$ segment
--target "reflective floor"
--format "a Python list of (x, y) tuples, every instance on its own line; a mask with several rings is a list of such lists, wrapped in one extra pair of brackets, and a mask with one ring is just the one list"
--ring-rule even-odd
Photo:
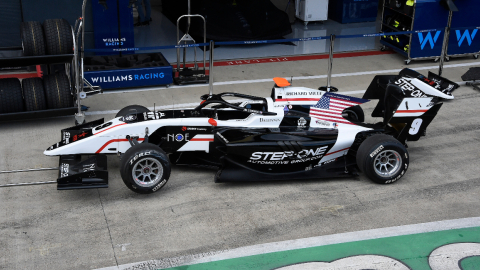
[[(291, 43), (221, 46), (215, 48), (214, 55), (214, 60), (223, 60), (253, 58), (273, 57), (284, 56), (316, 54), (328, 53), (329, 49), (329, 41), (325, 40), (316, 40), (318, 41), (295, 42)], [(292, 26), (292, 33), (284, 37), (286, 39), (335, 35), (344, 35), (367, 34), (377, 33), (379, 29), (376, 22), (370, 22), (343, 24), (330, 20), (322, 22), (310, 22), (306, 27), (302, 21), (297, 20)], [(171, 22), (158, 10), (152, 10), (152, 22), (147, 26), (139, 26), (135, 27), (135, 47), (142, 47), (163, 46), (176, 44), (176, 26)], [(379, 49), (379, 44), (375, 37), (362, 38), (336, 39), (334, 45), (334, 52), (361, 51)], [(160, 50), (170, 63), (175, 63), (177, 59), (176, 49)], [(187, 62), (193, 61), (194, 57), (194, 49), (190, 47), (187, 51)], [(197, 61), (203, 61), (203, 50), (197, 49)], [(150, 51), (141, 51), (142, 54)]]

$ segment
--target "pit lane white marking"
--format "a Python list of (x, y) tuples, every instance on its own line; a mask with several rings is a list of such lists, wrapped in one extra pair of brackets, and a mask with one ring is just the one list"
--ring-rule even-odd
[(401, 262), (392, 258), (376, 255), (362, 255), (358, 256), (354, 256), (340, 259), (336, 261), (332, 262), (313, 262), (301, 263), (278, 268), (275, 270), (343, 270), (364, 269), (387, 270), (410, 270), (410, 268), (406, 266)]
[(464, 258), (476, 256), (480, 256), (480, 243), (455, 243), (447, 245), (443, 246), (436, 249), (430, 254), (429, 259), (429, 264), (432, 269), (439, 270), (462, 270), (458, 263)]
[[(151, 91), (168, 88), (173, 88), (171, 89), (180, 88), (205, 87), (209, 86), (206, 84), (195, 84), (191, 85), (177, 86), (177, 85), (166, 87), (153, 87), (138, 89), (131, 89), (106, 91), (102, 94), (126, 93), (133, 92)], [(364, 75), (391, 73), (397, 73), (403, 69), (392, 69), (390, 70), (383, 70), (360, 72), (346, 73), (332, 74), (332, 77), (359, 76)], [(267, 79), (245, 80), (232, 81), (220, 82), (214, 82), (214, 86), (224, 85), (241, 84), (259, 83), (268, 82), (272, 82), (271, 78)], [(471, 62), (473, 63), (452, 64), (448, 65), (444, 65), (444, 69), (449, 68), (463, 67), (470, 66), (477, 66), (479, 62)], [(316, 75), (312, 76), (306, 76), (292, 77), (293, 80), (301, 80), (316, 79), (327, 78), (327, 75)], [(416, 71), (421, 70), (438, 69), (438, 65), (433, 66), (419, 67), (414, 68)], [(342, 94), (346, 94), (346, 92), (342, 92)]]
[[(223, 260), (251, 256), (255, 255), (314, 247), (343, 243), (406, 235), (456, 229), (476, 227), (480, 226), (480, 217), (440, 221), (410, 225), (392, 227), (329, 235), (270, 243), (262, 244), (215, 252), (198, 254), (172, 258), (166, 258), (159, 260), (154, 260), (127, 264), (97, 269), (98, 270), (122, 270), (140, 264), (148, 264), (154, 262), (156, 268), (176, 267)], [(438, 254), (444, 254), (445, 250), (437, 249)], [(430, 256), (434, 255), (433, 251)]]

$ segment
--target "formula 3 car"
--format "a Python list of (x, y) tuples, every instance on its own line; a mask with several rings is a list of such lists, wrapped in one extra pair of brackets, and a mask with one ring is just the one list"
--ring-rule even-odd
[[(214, 166), (219, 169), (215, 176), (215, 182), (308, 179), (355, 176), (358, 169), (375, 182), (382, 184), (394, 183), (404, 175), (409, 165), (409, 156), (406, 146), (406, 141), (416, 141), (422, 136), (442, 105), (442, 99), (454, 99), (451, 93), (459, 85), (432, 73), (427, 77), (409, 69), (404, 69), (397, 75), (376, 76), (362, 98), (357, 98), (320, 90), (291, 86), (286, 79), (276, 78), (270, 97), (259, 97), (235, 93), (208, 94), (201, 97), (202, 103), (193, 109), (152, 111), (142, 106), (132, 105), (120, 110), (114, 119), (107, 122), (101, 119), (61, 130), (62, 140), (45, 150), (44, 155), (60, 157), (57, 189), (68, 189), (108, 187), (107, 155), (114, 154), (121, 156), (120, 174), (124, 182), (129, 189), (139, 193), (152, 193), (163, 187), (169, 179), (172, 164), (186, 165)], [(379, 101), (372, 113), (372, 117), (382, 117), (383, 121), (371, 124), (365, 123), (363, 111), (359, 105), (364, 103), (374, 98)], [(228, 102), (224, 97), (241, 98), (241, 102)]]

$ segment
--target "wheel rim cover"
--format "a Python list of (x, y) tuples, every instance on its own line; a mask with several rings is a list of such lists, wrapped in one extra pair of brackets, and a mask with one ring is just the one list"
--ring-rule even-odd
[(399, 153), (393, 150), (386, 150), (379, 153), (376, 157), (374, 161), (374, 167), (376, 174), (382, 177), (391, 177), (398, 173), (401, 168), (402, 158)]
[(132, 177), (136, 184), (142, 187), (151, 187), (155, 185), (160, 182), (163, 176), (163, 167), (161, 163), (157, 160), (153, 158), (144, 158), (136, 162), (132, 170)]

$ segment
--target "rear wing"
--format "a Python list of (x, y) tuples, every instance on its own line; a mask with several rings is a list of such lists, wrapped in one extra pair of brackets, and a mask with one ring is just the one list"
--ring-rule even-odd
[(440, 100), (447, 99), (453, 99), (451, 92), (460, 86), (436, 74), (430, 73), (428, 78), (415, 71), (408, 69), (404, 69), (397, 75), (379, 75), (374, 78), (363, 97), (365, 99), (378, 99), (379, 101), (372, 113), (372, 117), (382, 117), (384, 126), (388, 126), (393, 127), (396, 131), (394, 135), (400, 142), (415, 141), (426, 134), (426, 129), (436, 115), (443, 104)]

